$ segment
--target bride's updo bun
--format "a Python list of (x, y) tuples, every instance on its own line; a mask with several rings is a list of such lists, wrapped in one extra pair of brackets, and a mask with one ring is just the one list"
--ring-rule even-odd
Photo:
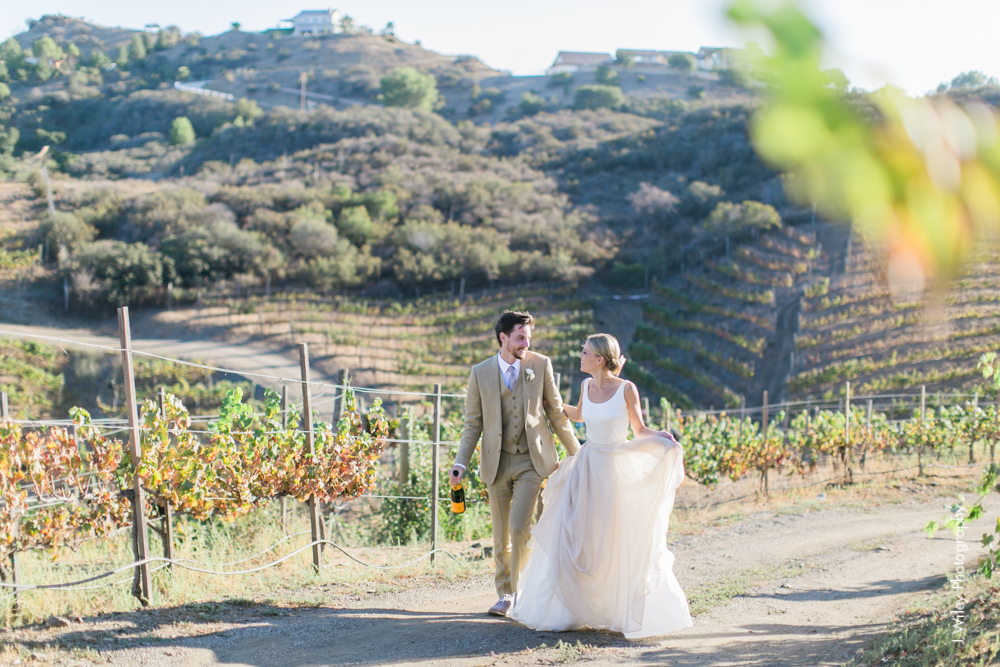
[(620, 373), (626, 360), (621, 354), (620, 344), (615, 337), (605, 333), (591, 334), (587, 339), (587, 341), (594, 353), (599, 357), (604, 359), (605, 365), (609, 372), (616, 376)]

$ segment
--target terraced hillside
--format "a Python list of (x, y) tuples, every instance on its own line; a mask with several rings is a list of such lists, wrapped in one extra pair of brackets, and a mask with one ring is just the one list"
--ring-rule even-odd
[(997, 242), (982, 245), (979, 255), (966, 265), (964, 275), (949, 285), (940, 297), (928, 292), (927, 301), (893, 298), (886, 287), (884, 258), (877, 251), (855, 244), (847, 259), (844, 273), (819, 286), (804, 302), (794, 375), (789, 389), (796, 397), (837, 397), (844, 393), (844, 381), (851, 380), (856, 394), (891, 392), (925, 385), (930, 392), (957, 390), (984, 392), (986, 385), (974, 368), (981, 353), (1000, 348), (1000, 266), (996, 264)]
[(769, 400), (780, 400), (788, 367), (799, 299), (809, 284), (831, 270), (831, 262), (810, 228), (785, 228), (736, 247), (727, 257), (705, 261), (703, 265), (677, 275), (660, 284), (654, 283), (628, 354), (635, 364), (626, 367), (626, 374), (653, 395), (666, 398), (677, 407), (737, 408), (745, 398), (746, 405), (757, 405), (764, 390), (770, 390)]
[(190, 327), (224, 328), (232, 339), (254, 339), (278, 349), (299, 341), (309, 342), (311, 362), (329, 371), (348, 369), (355, 386), (424, 391), (436, 382), (453, 391), (464, 387), (471, 365), (495, 353), (497, 346), (492, 327), (497, 317), (505, 308), (530, 310), (537, 320), (531, 347), (552, 357), (557, 372), (563, 373), (563, 389), (570, 386), (569, 374), (578, 368), (576, 356), (581, 340), (593, 330), (593, 309), (590, 301), (576, 297), (569, 288), (537, 287), (495, 291), (465, 298), (428, 298), (392, 304), (291, 296), (230, 301), (163, 314)]

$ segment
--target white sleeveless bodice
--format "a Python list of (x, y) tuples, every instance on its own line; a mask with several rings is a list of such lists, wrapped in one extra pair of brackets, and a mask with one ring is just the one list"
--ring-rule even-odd
[(627, 408), (624, 397), (625, 382), (621, 383), (616, 391), (610, 399), (601, 403), (592, 403), (588, 396), (591, 378), (587, 378), (584, 384), (582, 395), (582, 415), (586, 428), (588, 445), (599, 445), (608, 446), (623, 442), (627, 439), (629, 430), (629, 422)]

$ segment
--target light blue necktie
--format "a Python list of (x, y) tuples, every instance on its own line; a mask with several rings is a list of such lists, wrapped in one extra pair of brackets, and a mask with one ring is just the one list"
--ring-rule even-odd
[(516, 382), (515, 372), (515, 368), (512, 364), (510, 367), (509, 365), (505, 374), (505, 383), (508, 389), (512, 391), (514, 386)]

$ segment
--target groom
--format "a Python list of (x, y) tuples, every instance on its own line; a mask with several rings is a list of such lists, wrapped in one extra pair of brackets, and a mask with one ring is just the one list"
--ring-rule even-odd
[(505, 311), (494, 326), (500, 353), (474, 366), (469, 379), (464, 427), (451, 475), (453, 483), (461, 480), (481, 436), (481, 478), (488, 488), (494, 541), (495, 581), (499, 601), (488, 610), (491, 615), (505, 616), (513, 604), (518, 577), (531, 551), (527, 547), (531, 523), (542, 481), (558, 468), (558, 455), (549, 427), (543, 418), (543, 412), (570, 455), (574, 454), (580, 447), (569, 420), (564, 414), (550, 359), (529, 349), (534, 320), (528, 312)]

